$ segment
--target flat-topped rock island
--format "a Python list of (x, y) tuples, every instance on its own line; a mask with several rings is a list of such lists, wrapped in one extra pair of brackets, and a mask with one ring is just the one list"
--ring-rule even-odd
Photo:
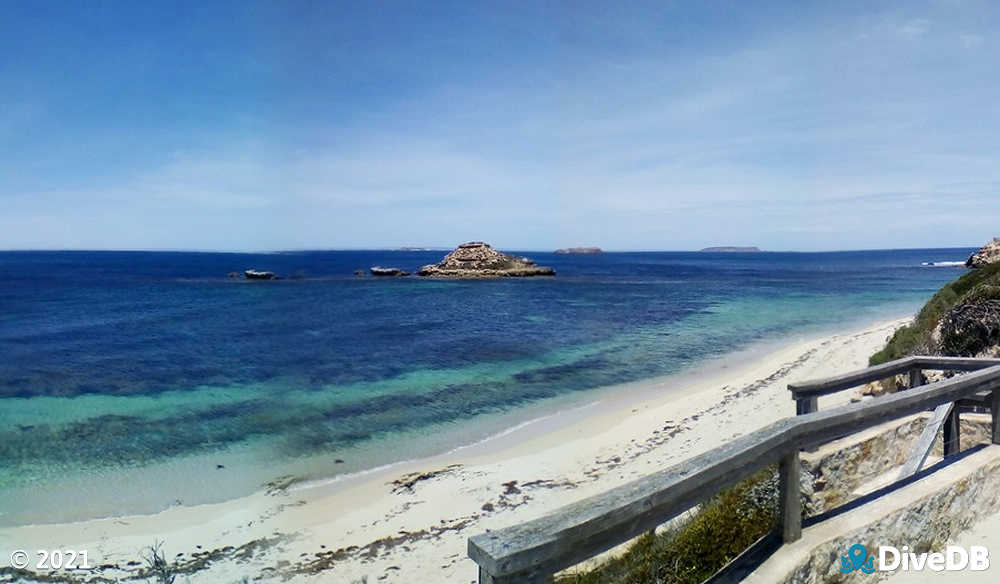
[(484, 242), (470, 242), (462, 244), (445, 256), (440, 263), (424, 266), (418, 272), (419, 276), (464, 279), (477, 279), (510, 277), (553, 276), (555, 272), (554, 268), (535, 265), (534, 261), (525, 257), (517, 257), (494, 250), (490, 245)]
[(699, 250), (700, 252), (717, 253), (721, 252), (730, 253), (755, 253), (761, 251), (757, 246), (717, 246), (715, 247), (709, 247)]

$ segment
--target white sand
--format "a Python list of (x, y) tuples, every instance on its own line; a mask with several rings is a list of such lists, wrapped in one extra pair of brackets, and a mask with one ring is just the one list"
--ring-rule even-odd
[[(867, 366), (867, 359), (904, 320), (897, 319), (860, 330), (819, 339), (792, 341), (759, 358), (735, 365), (730, 361), (708, 367), (709, 373), (684, 375), (628, 385), (600, 393), (599, 402), (529, 424), (493, 440), (436, 457), (399, 465), (323, 485), (294, 486), (279, 493), (262, 493), (220, 504), (173, 508), (155, 515), (133, 516), (65, 524), (0, 528), (0, 566), (7, 566), (13, 549), (87, 549), (91, 565), (116, 564), (103, 574), (121, 576), (143, 547), (162, 539), (169, 558), (183, 552), (182, 561), (200, 552), (266, 540), (262, 543), (213, 555), (208, 567), (181, 578), (179, 582), (232, 582), (291, 573), (295, 582), (356, 582), (367, 576), (368, 582), (474, 582), (478, 570), (466, 556), (467, 537), (531, 519), (561, 506), (664, 468), (795, 412), (786, 386), (789, 382), (832, 375)], [(410, 474), (449, 469), (409, 487), (393, 487), (392, 482)], [(833, 404), (821, 399), (820, 408)]]

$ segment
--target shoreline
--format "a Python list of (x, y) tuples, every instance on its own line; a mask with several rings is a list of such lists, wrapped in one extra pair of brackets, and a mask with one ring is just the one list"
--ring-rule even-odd
[[(817, 343), (829, 338), (888, 325), (896, 326), (912, 320), (912, 316), (899, 315), (870, 322), (859, 321), (848, 327), (819, 327), (807, 333), (795, 333), (780, 337), (756, 341), (747, 346), (688, 365), (679, 371), (650, 378), (593, 388), (548, 399), (541, 404), (502, 414), (500, 418), (511, 418), (513, 423), (487, 435), (434, 454), (396, 461), (336, 476), (306, 480), (295, 484), (289, 490), (297, 492), (310, 489), (321, 489), (328, 485), (349, 484), (402, 467), (407, 467), (435, 461), (443, 461), (462, 454), (477, 458), (494, 456), (523, 442), (581, 423), (588, 423), (586, 411), (608, 405), (617, 413), (634, 406), (673, 400), (690, 386), (713, 377), (736, 373), (793, 345)], [(490, 450), (491, 443), (502, 438), (515, 442), (494, 450)], [(540, 432), (535, 429), (536, 424), (550, 420), (556, 425)], [(537, 414), (528, 417), (524, 415), (533, 411)], [(607, 413), (594, 415), (598, 417), (611, 415)]]
[[(210, 549), (214, 555), (207, 571), (191, 571), (191, 582), (225, 581), (248, 576), (278, 577), (284, 569), (296, 581), (355, 581), (365, 577), (381, 581), (448, 580), (474, 574), (474, 564), (465, 558), (465, 538), (476, 533), (513, 524), (669, 465), (794, 412), (794, 406), (783, 386), (792, 378), (818, 377), (862, 366), (890, 332), (909, 319), (897, 318), (816, 337), (766, 341), (663, 377), (591, 390), (588, 402), (533, 418), (482, 439), (433, 456), (401, 461), (347, 475), (298, 483), (292, 480), (247, 496), (219, 503), (171, 508), (156, 514), (114, 517), (59, 524), (42, 524), (0, 528), (0, 567), (13, 549), (51, 548), (88, 549), (93, 564), (117, 564), (121, 570), (155, 539), (161, 540), (179, 565)], [(251, 542), (257, 550), (248, 560), (220, 550), (238, 550)]]

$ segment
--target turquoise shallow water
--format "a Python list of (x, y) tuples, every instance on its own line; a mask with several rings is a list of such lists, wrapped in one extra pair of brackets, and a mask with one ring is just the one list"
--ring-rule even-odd
[[(249, 493), (277, 476), (331, 477), (447, 449), (499, 430), (504, 420), (527, 417), (545, 404), (581, 401), (595, 388), (674, 373), (711, 358), (761, 342), (911, 313), (945, 282), (960, 274), (962, 269), (925, 267), (921, 262), (961, 260), (971, 249), (789, 254), (634, 253), (570, 256), (526, 252), (559, 272), (555, 279), (484, 282), (357, 279), (352, 270), (378, 264), (410, 268), (439, 260), (441, 252), (309, 252), (265, 255), (83, 252), (0, 253), (0, 434), (0, 524), (46, 522), (130, 512), (152, 512), (171, 505), (221, 500)], [(224, 274), (248, 267), (268, 269), (299, 278), (267, 283), (229, 282)], [(69, 495), (88, 504), (68, 509), (59, 503)]]

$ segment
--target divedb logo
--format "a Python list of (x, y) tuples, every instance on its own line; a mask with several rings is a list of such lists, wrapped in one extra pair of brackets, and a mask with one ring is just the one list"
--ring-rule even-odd
[(967, 549), (960, 546), (947, 546), (944, 552), (929, 552), (915, 553), (906, 546), (899, 548), (891, 546), (878, 546), (877, 557), (869, 554), (866, 547), (860, 544), (855, 544), (849, 548), (848, 553), (840, 558), (842, 573), (851, 573), (855, 571), (871, 574), (877, 571), (889, 572), (894, 571), (918, 571), (929, 570), (938, 572), (943, 571), (984, 571), (990, 567), (988, 547), (980, 546), (971, 546)]

